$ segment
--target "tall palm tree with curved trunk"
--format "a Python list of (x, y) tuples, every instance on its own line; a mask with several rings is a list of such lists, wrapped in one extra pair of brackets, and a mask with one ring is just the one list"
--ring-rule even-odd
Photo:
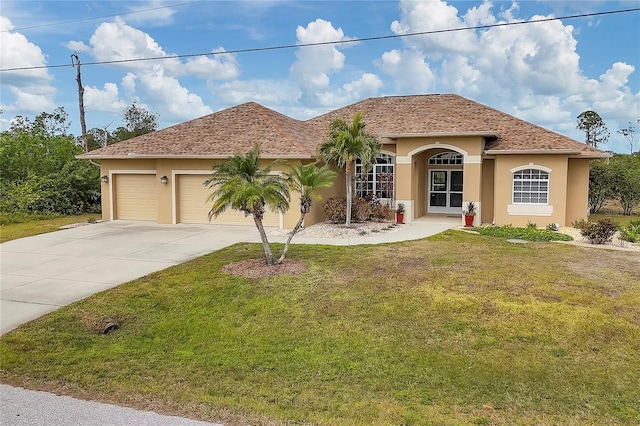
[(256, 147), (246, 154), (238, 154), (222, 162), (215, 164), (212, 168), (212, 176), (203, 183), (213, 191), (207, 200), (214, 203), (209, 213), (209, 219), (216, 217), (228, 208), (241, 211), (247, 215), (251, 215), (260, 234), (267, 264), (272, 265), (278, 263), (274, 257), (269, 245), (266, 233), (263, 226), (263, 218), (267, 207), (274, 211), (288, 211), (290, 198), (288, 182), (279, 175), (271, 174), (272, 168), (275, 162), (264, 168), (260, 168), (260, 149)]
[(303, 225), (305, 217), (311, 210), (314, 199), (320, 199), (319, 189), (328, 187), (332, 185), (336, 175), (335, 171), (330, 170), (328, 164), (318, 168), (315, 164), (308, 164), (306, 165), (298, 164), (291, 167), (287, 175), (287, 180), (291, 190), (295, 191), (300, 194), (300, 217), (294, 228), (290, 233), (284, 247), (283, 252), (278, 262), (279, 263), (283, 262), (288, 251), (290, 242)]
[(328, 137), (318, 148), (318, 157), (326, 163), (335, 162), (338, 167), (345, 169), (347, 206), (346, 217), (346, 226), (350, 226), (351, 222), (352, 198), (354, 182), (353, 168), (356, 157), (361, 160), (364, 172), (370, 170), (374, 163), (376, 156), (380, 153), (381, 143), (375, 136), (365, 131), (365, 124), (362, 120), (361, 113), (357, 112), (351, 123), (347, 123), (343, 120), (337, 118), (331, 122)]

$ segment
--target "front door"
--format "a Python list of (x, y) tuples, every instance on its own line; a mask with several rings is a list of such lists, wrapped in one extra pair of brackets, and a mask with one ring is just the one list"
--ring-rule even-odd
[(462, 213), (463, 170), (431, 170), (429, 176), (428, 195), (427, 193), (428, 205), (428, 213), (451, 213), (458, 214)]

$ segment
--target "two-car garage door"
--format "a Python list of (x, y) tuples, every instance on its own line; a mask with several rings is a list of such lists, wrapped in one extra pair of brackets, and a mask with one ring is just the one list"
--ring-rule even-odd
[[(158, 209), (163, 208), (174, 217), (176, 223), (209, 223), (208, 215), (212, 203), (207, 201), (210, 190), (202, 184), (207, 178), (208, 174), (176, 174), (174, 185), (162, 185), (161, 190), (168, 189), (176, 192), (172, 198), (176, 202), (159, 207), (158, 198), (158, 179), (156, 174), (117, 173), (113, 175), (115, 196), (113, 212), (116, 219), (158, 221)], [(229, 209), (210, 222), (217, 224), (248, 225), (254, 225), (252, 217), (245, 217), (244, 213)], [(267, 211), (263, 220), (264, 226), (279, 226), (279, 214)]]
[[(208, 175), (198, 174), (181, 174), (176, 176), (176, 218), (178, 223), (209, 223), (208, 214), (211, 208), (211, 202), (206, 201), (209, 195), (211, 190), (202, 184), (208, 177)], [(244, 213), (229, 209), (216, 218), (212, 219), (211, 223), (222, 224), (236, 224), (253, 225), (252, 217), (245, 217)], [(263, 221), (264, 226), (278, 226), (279, 222), (278, 214), (267, 211)]]

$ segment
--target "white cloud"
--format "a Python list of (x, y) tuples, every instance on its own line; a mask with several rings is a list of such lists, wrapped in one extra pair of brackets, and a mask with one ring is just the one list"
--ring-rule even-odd
[(157, 111), (163, 121), (176, 122), (180, 122), (189, 120), (214, 112), (211, 108), (203, 103), (202, 99), (196, 94), (191, 92), (186, 88), (180, 85), (179, 81), (173, 77), (165, 75), (164, 70), (161, 66), (155, 66), (153, 70), (140, 72), (137, 76), (137, 82), (136, 87), (138, 92), (143, 95), (142, 98), (146, 102), (156, 106)]
[(436, 77), (422, 53), (416, 50), (407, 50), (403, 51), (393, 50), (384, 53), (377, 64), (382, 70), (394, 78), (396, 89), (399, 94), (408, 94), (429, 93), (434, 87)]
[(115, 113), (121, 112), (127, 105), (120, 97), (117, 85), (113, 83), (105, 83), (102, 90), (96, 87), (88, 86), (85, 87), (84, 98), (84, 104), (87, 109), (92, 110)]
[(237, 78), (240, 73), (238, 64), (235, 56), (231, 54), (225, 54), (225, 48), (219, 47), (211, 52), (218, 53), (212, 57), (199, 56), (194, 58), (189, 58), (184, 66), (184, 73), (197, 76), (201, 78), (220, 80), (229, 80)]
[[(307, 95), (313, 95), (314, 91), (325, 89), (331, 84), (329, 75), (342, 69), (344, 65), (345, 55), (337, 49), (337, 45), (323, 45), (325, 46), (301, 47), (296, 52), (297, 61), (290, 67), (290, 73)], [(309, 23), (306, 28), (298, 26), (296, 32), (298, 44), (314, 43), (332, 41), (347, 40), (341, 28), (335, 29), (330, 22), (321, 19)]]
[(300, 89), (295, 85), (286, 81), (266, 80), (261, 80), (241, 81), (235, 80), (210, 87), (210, 91), (224, 104), (231, 105), (235, 105), (252, 101), (265, 105), (273, 106), (294, 103), (298, 101), (301, 95)]
[(70, 41), (66, 43), (65, 47), (70, 50), (72, 51), (79, 52), (90, 52), (91, 48), (84, 43), (80, 41)]
[(166, 2), (154, 0), (143, 3), (136, 3), (135, 6), (130, 6), (129, 9), (132, 12), (139, 12), (137, 13), (131, 13), (126, 15), (127, 21), (137, 24), (143, 24), (157, 26), (165, 26), (173, 23), (173, 15), (175, 14), (175, 10), (167, 7)]
[[(46, 68), (25, 70), (7, 71), (2, 73), (2, 81), (3, 89), (8, 91), (13, 97), (13, 102), (7, 102), (5, 97), (2, 107), (3, 111), (32, 112), (40, 112), (53, 109), (56, 90), (50, 83), (53, 79)], [(15, 27), (9, 19), (0, 15), (0, 26), (3, 30), (0, 34), (0, 67), (4, 69), (32, 67), (42, 67), (46, 65), (46, 58), (39, 46), (29, 41), (23, 34), (10, 31)]]
[[(496, 27), (484, 30), (452, 32), (404, 38), (405, 48), (385, 52), (376, 62), (382, 71), (392, 77), (398, 91), (410, 90), (415, 93), (430, 81), (433, 91), (457, 93), (581, 140), (581, 135), (575, 131), (575, 116), (587, 109), (594, 109), (602, 115), (612, 132), (630, 120), (634, 122), (640, 112), (640, 92), (632, 93), (627, 83), (636, 69), (629, 64), (617, 62), (598, 79), (587, 78), (581, 68), (574, 28), (558, 20), (545, 23)], [(403, 0), (400, 4), (401, 17), (390, 25), (396, 34), (452, 28), (468, 27), (495, 23), (520, 22), (518, 4), (514, 2), (509, 8), (494, 15), (491, 2), (485, 1), (482, 5), (461, 11), (443, 1), (416, 2)], [(536, 20), (552, 16), (532, 16), (529, 20)]]

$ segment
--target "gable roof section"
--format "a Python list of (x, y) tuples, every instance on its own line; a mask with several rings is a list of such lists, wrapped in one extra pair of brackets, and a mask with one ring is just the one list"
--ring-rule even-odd
[(226, 158), (235, 154), (247, 152), (257, 144), (260, 144), (261, 156), (265, 158), (310, 158), (315, 152), (307, 148), (309, 135), (303, 122), (293, 119), (253, 102), (249, 102), (196, 119), (101, 148), (80, 156), (79, 158), (204, 158)]
[(361, 112), (368, 131), (380, 137), (397, 138), (416, 136), (437, 136), (472, 135), (488, 137), (484, 152), (489, 155), (502, 154), (553, 153), (573, 156), (598, 158), (610, 156), (604, 152), (572, 139), (457, 95), (447, 94), (443, 95), (422, 95), (370, 98), (303, 122), (291, 118), (253, 102), (240, 105), (184, 123), (105, 147), (80, 156), (78, 158), (225, 158), (238, 153), (247, 152), (257, 144), (261, 146), (261, 155), (266, 158), (314, 158), (316, 147), (325, 139), (329, 124), (334, 119), (339, 118), (349, 122), (357, 112)]
[(335, 118), (351, 121), (356, 112), (361, 112), (368, 131), (380, 137), (398, 138), (415, 136), (480, 135), (489, 137), (485, 150), (485, 154), (544, 153), (552, 153), (600, 157), (609, 156), (604, 152), (562, 135), (460, 96), (452, 94), (438, 95), (396, 96), (378, 98), (370, 98), (309, 120), (309, 124), (318, 129), (324, 127)]

